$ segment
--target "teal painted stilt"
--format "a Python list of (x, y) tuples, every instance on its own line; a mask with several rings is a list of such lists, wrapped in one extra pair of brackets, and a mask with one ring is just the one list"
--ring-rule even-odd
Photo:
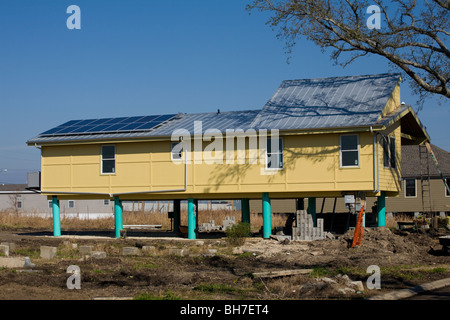
[(381, 191), (381, 195), (377, 197), (377, 204), (378, 222), (378, 227), (384, 227), (385, 225), (385, 192), (383, 191)]
[(241, 200), (241, 208), (242, 214), (241, 221), (245, 223), (250, 223), (250, 208), (249, 199), (247, 198), (245, 198)]
[(121, 201), (120, 202), (119, 197), (115, 197), (114, 202), (115, 200), (115, 205), (114, 209), (115, 215), (115, 236), (116, 238), (120, 238), (121, 234), (120, 235), (122, 228), (123, 230), (123, 219), (122, 217), (123, 213), (123, 209)]
[(188, 199), (188, 239), (196, 239), (196, 235), (195, 231), (196, 221), (194, 205), (194, 199)]
[(271, 232), (271, 204), (270, 200), (269, 195), (268, 193), (263, 193), (262, 199), (263, 219), (263, 238), (267, 239), (270, 238)]
[(53, 225), (53, 235), (56, 236), (61, 236), (60, 214), (60, 208), (59, 201), (56, 196), (53, 196), (52, 199), (52, 205)]
[(180, 232), (179, 231), (181, 211), (181, 201), (179, 200), (174, 200), (173, 205), (174, 216), (173, 221), (173, 231), (176, 233)]
[(309, 197), (308, 200), (308, 208), (307, 210), (309, 214), (311, 214), (313, 221), (314, 227), (317, 227), (316, 210), (316, 198), (314, 197)]

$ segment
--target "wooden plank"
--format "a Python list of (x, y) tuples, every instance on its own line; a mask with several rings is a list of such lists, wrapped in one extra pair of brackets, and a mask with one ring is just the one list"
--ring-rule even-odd
[(281, 270), (277, 271), (261, 272), (253, 273), (253, 276), (263, 278), (269, 278), (280, 277), (297, 275), (304, 274), (309, 274), (314, 270), (312, 269), (297, 269), (293, 270)]

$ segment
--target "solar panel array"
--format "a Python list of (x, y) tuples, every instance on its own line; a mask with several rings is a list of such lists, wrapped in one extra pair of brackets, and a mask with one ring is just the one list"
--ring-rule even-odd
[(162, 123), (171, 119), (177, 115), (175, 114), (169, 114), (165, 115), (142, 116), (128, 117), (111, 118), (82, 120), (72, 120), (40, 134), (42, 136), (74, 135), (87, 134), (92, 134), (126, 132), (146, 131), (154, 128)]

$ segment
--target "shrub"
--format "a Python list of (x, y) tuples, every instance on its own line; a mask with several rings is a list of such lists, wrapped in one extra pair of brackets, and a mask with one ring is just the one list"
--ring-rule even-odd
[(245, 222), (240, 222), (227, 229), (226, 236), (227, 241), (230, 245), (237, 246), (243, 245), (245, 242), (245, 238), (251, 235), (251, 233), (250, 224)]

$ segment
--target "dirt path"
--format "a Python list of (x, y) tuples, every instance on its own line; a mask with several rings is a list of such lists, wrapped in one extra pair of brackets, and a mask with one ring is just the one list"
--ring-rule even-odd
[[(334, 239), (311, 241), (292, 241), (286, 242), (250, 237), (243, 246), (235, 248), (229, 246), (225, 238), (192, 240), (155, 237), (129, 237), (125, 239), (114, 239), (106, 232), (93, 234), (78, 232), (78, 236), (64, 236), (56, 238), (38, 230), (4, 230), (0, 232), (0, 242), (14, 243), (15, 247), (9, 257), (29, 257), (36, 266), (30, 270), (15, 269), (0, 267), (0, 300), (28, 299), (39, 300), (94, 299), (104, 297), (139, 297), (149, 299), (278, 299), (359, 299), (390, 290), (404, 288), (450, 276), (450, 256), (442, 251), (436, 234), (424, 233), (393, 232), (386, 228), (365, 229), (362, 246), (355, 248), (347, 247), (352, 238), (352, 231)], [(287, 276), (265, 279), (253, 276), (255, 272), (312, 269), (312, 274)], [(381, 290), (368, 290), (365, 283), (369, 276), (366, 270), (371, 264), (381, 267)], [(81, 271), (81, 289), (67, 289), (67, 280), (70, 276), (66, 269), (71, 265), (77, 265)], [(57, 257), (50, 259), (40, 258), (40, 246), (56, 246), (58, 252)], [(98, 259), (80, 254), (80, 246), (92, 246), (94, 251), (104, 252), (106, 257)], [(352, 281), (361, 281), (365, 288), (347, 290), (343, 275)], [(123, 256), (123, 247), (138, 247), (139, 255)]]

